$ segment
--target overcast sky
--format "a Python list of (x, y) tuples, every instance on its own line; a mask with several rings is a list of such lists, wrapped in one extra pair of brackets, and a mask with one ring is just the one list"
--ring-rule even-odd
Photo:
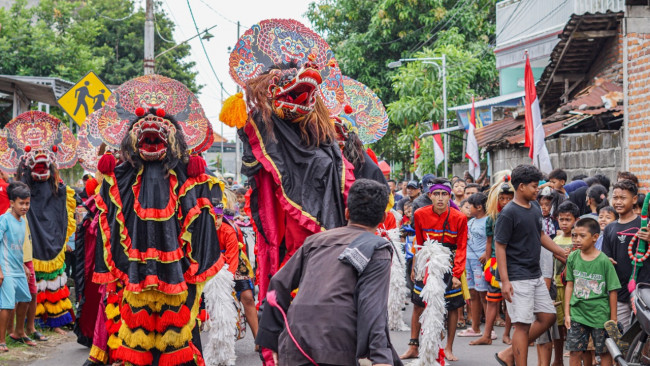
[[(189, 0), (198, 27), (201, 31), (216, 24), (218, 26), (209, 32), (215, 36), (209, 41), (203, 41), (217, 76), (223, 83), (225, 91), (232, 94), (236, 92), (236, 85), (229, 75), (228, 60), (229, 56), (228, 47), (233, 47), (237, 39), (237, 20), (241, 23), (241, 35), (254, 24), (262, 20), (272, 18), (290, 18), (295, 19), (309, 26), (309, 22), (304, 15), (308, 8), (309, 0), (232, 0), (228, 1), (216, 0)], [(201, 103), (216, 132), (221, 133), (222, 123), (217, 119), (221, 106), (221, 89), (206, 57), (201, 46), (200, 39), (196, 38), (188, 42), (192, 49), (188, 59), (196, 62), (197, 82), (204, 86), (199, 97)], [(197, 34), (188, 5), (187, 0), (162, 0), (162, 9), (176, 25), (174, 36), (174, 41), (181, 42)], [(224, 126), (224, 136), (229, 140), (234, 139), (236, 133), (235, 129)], [(229, 95), (224, 93), (224, 100)]]

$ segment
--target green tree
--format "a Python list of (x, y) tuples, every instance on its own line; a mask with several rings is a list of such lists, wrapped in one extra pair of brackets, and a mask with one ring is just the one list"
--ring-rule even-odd
[[(142, 8), (136, 9), (133, 0), (91, 0), (87, 1), (41, 0), (36, 6), (28, 8), (26, 0), (18, 0), (8, 9), (0, 9), (0, 74), (59, 77), (75, 82), (90, 71), (95, 71), (107, 84), (118, 85), (125, 81), (143, 74), (143, 54), (144, 12)], [(196, 83), (195, 62), (183, 60), (190, 54), (190, 45), (180, 45), (157, 60), (156, 72), (183, 82), (193, 91), (198, 92), (201, 86)], [(172, 40), (174, 25), (157, 3), (155, 15), (157, 32), (155, 36), (155, 54), (176, 44), (162, 39)]]
[[(307, 16), (319, 33), (326, 34), (327, 41), (333, 49), (343, 73), (364, 83), (373, 89), (389, 108), (391, 123), (385, 137), (373, 145), (373, 149), (384, 158), (397, 162), (402, 162), (403, 173), (407, 171), (412, 157), (412, 140), (427, 127), (421, 123), (430, 120), (441, 121), (442, 110), (441, 85), (440, 80), (434, 80), (435, 66), (418, 63), (408, 64), (405, 69), (389, 70), (387, 64), (400, 58), (413, 57), (439, 56), (444, 52), (448, 57), (448, 85), (449, 107), (464, 102), (473, 94), (488, 97), (497, 93), (497, 76), (494, 57), (490, 44), (495, 40), (495, 0), (321, 0), (310, 4)], [(450, 162), (461, 161), (462, 139), (452, 138)], [(432, 159), (431, 142), (426, 140), (420, 162)]]

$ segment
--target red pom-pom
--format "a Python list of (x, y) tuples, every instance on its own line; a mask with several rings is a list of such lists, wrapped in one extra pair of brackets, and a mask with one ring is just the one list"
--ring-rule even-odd
[(114, 156), (110, 152), (105, 154), (104, 154), (100, 159), (98, 163), (97, 168), (101, 173), (105, 175), (109, 175), (113, 173), (116, 165), (116, 160)]
[(56, 153), (58, 151), (58, 147), (55, 145), (53, 146), (52, 147), (52, 151)]
[(140, 107), (139, 107), (135, 109), (135, 113), (137, 117), (143, 117), (145, 113), (145, 112), (144, 108)]
[(192, 155), (189, 159), (187, 171), (189, 177), (197, 177), (204, 173), (205, 173), (206, 162), (203, 158), (197, 155)]
[(31, 146), (26, 146), (24, 149), (25, 152), (27, 153), (31, 151)]
[(159, 117), (165, 117), (166, 113), (164, 109), (157, 109), (156, 111), (156, 115)]
[(349, 105), (345, 105), (344, 107), (344, 111), (346, 114), (350, 114), (354, 111), (352, 107)]

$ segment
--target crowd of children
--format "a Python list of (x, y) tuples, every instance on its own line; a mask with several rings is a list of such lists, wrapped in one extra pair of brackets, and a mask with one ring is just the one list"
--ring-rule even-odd
[[(623, 330), (630, 326), (632, 307), (628, 283), (632, 277), (638, 282), (650, 282), (650, 270), (647, 265), (634, 269), (628, 255), (628, 246), (635, 236), (643, 240), (650, 240), (650, 230), (641, 227), (640, 210), (643, 202), (639, 197), (637, 177), (628, 172), (621, 172), (610, 193), (610, 180), (606, 176), (580, 177), (569, 182), (565, 171), (557, 169), (545, 176), (536, 167), (523, 165), (495, 177), (493, 186), (482, 187), (459, 178), (449, 183), (451, 206), (455, 206), (468, 218), (465, 263), (460, 288), (467, 288), (466, 303), (450, 320), (458, 317), (459, 337), (476, 337), (469, 345), (491, 344), (496, 337), (493, 327), (507, 325), (502, 341), (512, 346), (494, 356), (501, 365), (526, 365), (529, 344), (535, 341), (539, 365), (562, 365), (564, 357), (569, 357), (569, 365), (609, 365), (613, 363), (605, 347), (605, 322), (614, 320)], [(416, 230), (403, 234), (409, 240), (409, 233), (417, 235), (418, 219), (424, 213), (411, 211), (412, 202), (418, 200), (419, 189), (433, 201), (439, 196), (423, 184), (411, 181), (400, 210), (402, 228), (415, 220)], [(413, 332), (409, 349), (401, 358), (417, 356), (417, 332)], [(417, 317), (422, 311), (420, 304), (413, 315), (412, 330), (417, 327)], [(448, 341), (446, 351), (451, 351), (453, 336)], [(510, 339), (510, 323), (515, 330)], [(467, 328), (462, 327), (467, 313)]]

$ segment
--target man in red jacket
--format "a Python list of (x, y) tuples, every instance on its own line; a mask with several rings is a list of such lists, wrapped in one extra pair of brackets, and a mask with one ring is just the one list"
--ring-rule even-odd
[[(445, 295), (446, 306), (448, 314), (447, 319), (447, 344), (445, 348), (445, 356), (450, 362), (458, 359), (451, 353), (457, 325), (458, 314), (456, 310), (464, 305), (460, 279), (465, 269), (467, 234), (467, 217), (460, 212), (450, 200), (451, 196), (451, 184), (447, 179), (438, 178), (432, 181), (428, 194), (433, 204), (418, 209), (414, 214), (414, 222), (417, 246), (422, 246), (428, 240), (434, 240), (449, 248), (452, 253), (453, 269), (451, 274), (447, 274), (444, 279), (447, 284)], [(401, 358), (412, 358), (418, 356), (420, 326), (419, 319), (426, 305), (419, 294), (425, 284), (420, 281), (416, 281), (413, 288), (412, 299), (414, 307), (411, 323), (411, 337), (408, 350)]]

